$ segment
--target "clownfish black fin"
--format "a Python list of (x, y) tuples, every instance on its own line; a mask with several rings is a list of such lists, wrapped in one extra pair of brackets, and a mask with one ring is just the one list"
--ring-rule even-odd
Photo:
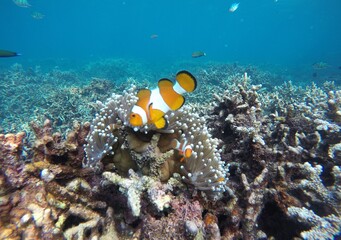
[(167, 84), (168, 87), (173, 87), (173, 83), (170, 79), (164, 78), (163, 78), (159, 80), (158, 83), (159, 89), (160, 87), (160, 83), (162, 87), (163, 84)]
[(189, 72), (184, 70), (177, 72), (176, 79), (178, 83), (179, 83), (182, 88), (188, 92), (192, 92), (196, 89), (197, 85), (197, 83), (196, 78)]
[(140, 89), (139, 91), (138, 89), (137, 96), (139, 99), (148, 97), (149, 98), (151, 94), (151, 90), (149, 89)]

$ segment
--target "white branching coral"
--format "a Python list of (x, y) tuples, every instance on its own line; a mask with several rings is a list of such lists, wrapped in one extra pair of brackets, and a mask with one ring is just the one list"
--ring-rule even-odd
[(141, 207), (141, 196), (144, 191), (149, 188), (154, 184), (155, 184), (155, 181), (149, 177), (145, 176), (139, 177), (134, 171), (130, 170), (129, 172), (130, 176), (130, 178), (123, 178), (117, 174), (109, 172), (104, 172), (103, 175), (110, 183), (117, 185), (119, 185), (119, 189), (123, 194), (127, 196), (128, 201), (128, 205), (130, 208), (132, 212), (133, 216), (138, 216), (140, 215)]
[[(186, 144), (192, 148), (192, 155), (181, 160), (174, 164), (179, 168), (172, 169), (171, 174), (177, 172), (181, 174), (184, 182), (193, 186), (198, 190), (204, 191), (206, 195), (209, 199), (218, 199), (225, 190), (227, 168), (225, 168), (224, 164), (220, 159), (220, 153), (217, 148), (218, 140), (213, 138), (209, 133), (205, 123), (205, 119), (192, 112), (190, 107), (184, 107), (177, 111), (168, 113), (165, 116), (169, 123), (168, 128), (164, 130), (158, 130), (151, 124), (133, 128), (128, 121), (129, 112), (137, 100), (134, 93), (136, 88), (133, 87), (122, 95), (114, 94), (105, 104), (99, 103), (100, 111), (96, 116), (92, 123), (90, 133), (87, 139), (88, 143), (85, 147), (86, 155), (84, 162), (84, 166), (89, 167), (95, 167), (99, 165), (104, 157), (111, 155), (115, 157), (118, 153), (124, 151), (125, 157), (130, 154), (130, 160), (135, 159), (136, 151), (131, 143), (131, 139), (139, 138), (143, 141), (151, 135), (160, 134), (159, 143), (165, 138), (176, 139), (180, 142), (186, 139)], [(156, 156), (149, 147), (154, 146), (156, 152), (159, 151), (157, 144), (152, 144), (143, 151), (139, 153), (143, 159), (150, 158), (146, 161), (151, 161), (152, 156)], [(164, 147), (168, 152), (172, 147), (169, 141), (168, 146)], [(147, 141), (148, 142), (155, 138), (150, 137)], [(148, 166), (155, 166), (151, 162)], [(172, 156), (172, 151), (167, 153)], [(137, 162), (137, 166), (142, 165)], [(141, 172), (145, 172), (144, 168)]]
[(152, 178), (147, 176), (140, 176), (132, 170), (129, 170), (129, 178), (124, 178), (115, 173), (109, 172), (104, 172), (103, 175), (106, 180), (108, 181), (103, 184), (108, 185), (112, 184), (114, 185), (118, 185), (120, 192), (124, 194), (127, 198), (128, 205), (132, 212), (132, 215), (136, 217), (140, 216), (141, 212), (141, 198), (143, 193), (146, 192), (148, 193), (149, 199), (158, 211), (163, 211), (166, 207), (167, 209), (172, 198), (164, 192), (168, 189), (160, 189), (159, 183)]
[(306, 195), (306, 199), (308, 199), (315, 204), (322, 204), (325, 209), (330, 209), (321, 215), (316, 209), (312, 208), (310, 204), (304, 204), (307, 206), (298, 207), (292, 206), (287, 209), (288, 216), (309, 227), (309, 230), (301, 232), (300, 234), (303, 239), (335, 239), (333, 238), (341, 233), (341, 221), (339, 213), (340, 209), (339, 203), (340, 199), (340, 187), (341, 172), (339, 167), (335, 166), (334, 167), (331, 173), (335, 181), (335, 185), (332, 187), (325, 187), (322, 182), (320, 176), (322, 172), (322, 166), (318, 165), (314, 167), (309, 163), (307, 162), (303, 164), (286, 163), (286, 168), (296, 168), (295, 171), (300, 172), (305, 178), (301, 180), (298, 180), (291, 184), (290, 189), (298, 191), (301, 190)]
[(311, 227), (310, 231), (304, 231), (300, 234), (303, 239), (334, 239), (340, 233), (341, 229), (341, 220), (333, 214), (325, 217), (321, 217), (317, 215), (311, 210), (305, 208), (293, 207), (288, 207), (288, 215), (296, 219), (300, 222), (304, 223)]

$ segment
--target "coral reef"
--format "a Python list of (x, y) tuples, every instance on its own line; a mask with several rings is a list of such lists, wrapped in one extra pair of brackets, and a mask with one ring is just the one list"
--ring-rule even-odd
[[(95, 237), (103, 238), (116, 236), (116, 239), (125, 239), (125, 236), (155, 239), (176, 237), (178, 239), (202, 239), (205, 234), (205, 229), (210, 227), (206, 226), (202, 218), (203, 209), (200, 203), (204, 199), (200, 198), (193, 202), (189, 198), (186, 186), (182, 182), (179, 173), (168, 179), (167, 183), (163, 183), (157, 178), (137, 173), (130, 169), (127, 178), (112, 171), (107, 171), (97, 176), (91, 168), (82, 168), (80, 162), (83, 153), (80, 148), (84, 143), (84, 138), (89, 129), (89, 123), (82, 125), (75, 123), (73, 131), (67, 134), (66, 140), (60, 133), (53, 133), (50, 120), (46, 120), (41, 127), (36, 123), (30, 123), (37, 137), (33, 145), (34, 154), (31, 162), (25, 162), (21, 160), (24, 134), (10, 135), (1, 135), (1, 168), (0, 203), (1, 213), (0, 220), (1, 232), (0, 239), (20, 239), (20, 237), (42, 239), (54, 238), (59, 239), (91, 239)], [(220, 230), (216, 228), (211, 234), (217, 234)], [(155, 137), (157, 143), (160, 137)]]
[[(97, 74), (112, 63), (105, 63), (99, 66), (90, 66), (84, 75), (57, 69), (45, 74), (38, 69), (25, 70), (19, 65), (14, 65), (9, 71), (0, 73), (2, 91), (8, 90), (13, 99), (6, 99), (7, 93), (0, 94), (0, 98), (4, 111), (0, 113), (2, 121), (2, 131), (15, 130), (22, 126), (27, 131), (14, 134), (0, 134), (0, 239), (206, 239), (338, 239), (341, 235), (341, 177), (340, 90), (332, 83), (299, 87), (288, 81), (277, 87), (270, 82), (277, 81), (280, 85), (284, 79), (249, 66), (245, 67), (236, 64), (220, 65), (207, 64), (206, 69), (191, 65), (203, 84), (182, 109), (165, 115), (170, 125), (167, 130), (157, 130), (152, 124), (133, 129), (126, 119), (135, 100), (136, 87), (114, 84), (100, 77), (110, 77), (110, 69), (102, 75)], [(182, 143), (187, 142), (193, 151), (191, 157), (184, 157), (182, 152), (170, 143), (175, 139)], [(140, 73), (128, 66), (125, 72), (118, 73), (122, 79), (129, 77), (129, 83), (138, 83), (134, 78)], [(22, 105), (17, 108), (25, 117), (18, 119), (13, 111), (7, 115), (21, 101)], [(32, 111), (32, 103), (38, 99), (34, 94), (41, 94), (43, 105), (35, 104), (37, 109)], [(48, 96), (43, 94), (51, 90), (51, 78), (59, 85)], [(29, 131), (27, 121), (31, 120), (33, 111), (34, 119), (44, 119), (40, 125), (37, 121), (31, 122)], [(105, 102), (96, 101), (105, 99), (114, 86), (115, 93)], [(92, 78), (88, 85), (84, 85), (85, 75)], [(145, 73), (137, 79), (144, 79), (152, 77)], [(41, 110), (49, 106), (54, 107), (50, 110)], [(137, 73), (130, 77), (129, 71)], [(43, 111), (47, 114), (36, 117)], [(97, 112), (90, 124), (91, 116)], [(120, 61), (113, 63), (120, 67)], [(21, 78), (23, 85), (18, 84)]]
[[(258, 93), (261, 86), (251, 86), (246, 77), (240, 77), (240, 81), (231, 86), (235, 91), (226, 91), (223, 96), (216, 96), (216, 103), (208, 119), (208, 125), (214, 137), (221, 138), (222, 160), (230, 164), (230, 176), (227, 185), (230, 189), (230, 199), (226, 208), (219, 209), (226, 218), (222, 226), (222, 237), (231, 238), (256, 239), (262, 238), (289, 239), (296, 237), (302, 237), (308, 239), (315, 234), (323, 239), (329, 239), (340, 235), (340, 189), (338, 185), (340, 160), (338, 148), (340, 140), (340, 126), (336, 123), (339, 100), (334, 98), (338, 95), (329, 93), (329, 101), (326, 94), (314, 85), (305, 92), (289, 84), (288, 96), (283, 98), (275, 97), (286, 92), (287, 88), (283, 88), (280, 93), (266, 96)], [(270, 112), (274, 109), (272, 100), (281, 100), (281, 111)], [(321, 229), (322, 224), (330, 225), (331, 229), (327, 230)]]
[(71, 127), (74, 120), (83, 121), (90, 120), (97, 110), (91, 103), (97, 100), (103, 100), (110, 96), (110, 92), (114, 90), (114, 84), (106, 79), (93, 78), (87, 79), (82, 79), (78, 73), (74, 71), (63, 71), (57, 68), (47, 73), (42, 72), (39, 67), (26, 69), (22, 65), (14, 64), (10, 69), (6, 69), (0, 76), (0, 106), (2, 110), (0, 113), (0, 132), (11, 132), (26, 131), (29, 138), (32, 134), (29, 124), (32, 121), (43, 121), (47, 118), (51, 120), (54, 127), (57, 127), (58, 131), (64, 132)]
[(25, 134), (21, 133), (14, 135), (9, 134), (0, 136), (1, 155), (0, 180), (0, 207), (1, 211), (0, 222), (1, 231), (0, 239), (49, 239), (53, 238), (60, 239), (84, 239), (84, 236), (91, 237), (103, 235), (103, 226), (109, 214), (98, 212), (98, 209), (107, 209), (107, 203), (95, 199), (94, 192), (84, 176), (91, 176), (92, 171), (81, 168), (81, 151), (76, 154), (77, 150), (81, 149), (85, 134), (82, 132), (88, 127), (76, 126), (74, 132), (68, 134), (68, 140), (62, 142), (59, 134), (52, 134), (51, 121), (47, 120), (41, 129), (36, 123), (32, 124), (36, 135), (36, 141), (34, 145), (35, 156), (32, 162), (25, 163), (21, 158), (23, 146), (23, 138)]

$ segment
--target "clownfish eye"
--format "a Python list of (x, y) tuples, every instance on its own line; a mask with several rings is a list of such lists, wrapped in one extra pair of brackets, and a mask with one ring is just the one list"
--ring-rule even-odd
[(136, 117), (136, 115), (134, 114), (131, 115), (132, 117)]

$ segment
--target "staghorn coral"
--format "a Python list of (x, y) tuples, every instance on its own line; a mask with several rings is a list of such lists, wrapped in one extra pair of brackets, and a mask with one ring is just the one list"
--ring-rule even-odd
[[(333, 173), (340, 165), (338, 154), (338, 144), (340, 140), (340, 129), (332, 117), (327, 121), (322, 119), (335, 111), (328, 108), (326, 95), (314, 85), (308, 102), (305, 94), (284, 98), (280, 98), (283, 102), (281, 112), (266, 114), (274, 110), (268, 101), (272, 99), (259, 93), (260, 86), (250, 86), (246, 78), (239, 80), (239, 87), (236, 83), (230, 86), (234, 91), (226, 91), (223, 97), (217, 96), (217, 101), (208, 119), (208, 125), (214, 136), (222, 140), (222, 159), (230, 164), (230, 176), (227, 184), (230, 195), (226, 206), (221, 206), (215, 209), (217, 215), (227, 216), (224, 222), (220, 224), (223, 237), (230, 238), (256, 239), (273, 237), (277, 239), (291, 239), (299, 236), (309, 238), (313, 232), (320, 232), (320, 236), (337, 236), (340, 232), (339, 220), (340, 216), (340, 200), (337, 174)], [(325, 216), (325, 220), (333, 225), (333, 230), (324, 235), (318, 225)], [(315, 215), (316, 222), (307, 224), (303, 217), (306, 210)], [(291, 94), (302, 91), (291, 85)]]
[(298, 172), (305, 175), (304, 179), (291, 183), (288, 181), (288, 187), (289, 191), (299, 193), (307, 196), (310, 200), (310, 204), (304, 203), (299, 205), (299, 207), (295, 206), (288, 207), (287, 212), (288, 216), (303, 224), (308, 226), (311, 228), (299, 234), (305, 239), (311, 239), (314, 235), (316, 238), (327, 239), (331, 239), (341, 233), (341, 225), (340, 212), (341, 208), (339, 204), (341, 200), (340, 193), (340, 189), (339, 185), (341, 181), (340, 168), (334, 165), (332, 172), (335, 182), (335, 187), (325, 187), (322, 182), (320, 176), (322, 172), (322, 167), (319, 165), (313, 167), (307, 162), (303, 164), (296, 164), (288, 163), (284, 166), (287, 170), (286, 171)]
[(341, 123), (341, 112), (340, 108), (341, 102), (341, 90), (337, 91), (332, 91), (328, 92), (328, 106), (329, 110), (327, 114), (330, 119), (339, 124)]
[(312, 211), (305, 208), (289, 207), (288, 210), (290, 217), (297, 218), (299, 222), (306, 224), (312, 227), (312, 229), (308, 231), (304, 231), (300, 234), (303, 239), (332, 239), (340, 233), (341, 222), (340, 218), (338, 218), (333, 215), (332, 216), (320, 217)]

